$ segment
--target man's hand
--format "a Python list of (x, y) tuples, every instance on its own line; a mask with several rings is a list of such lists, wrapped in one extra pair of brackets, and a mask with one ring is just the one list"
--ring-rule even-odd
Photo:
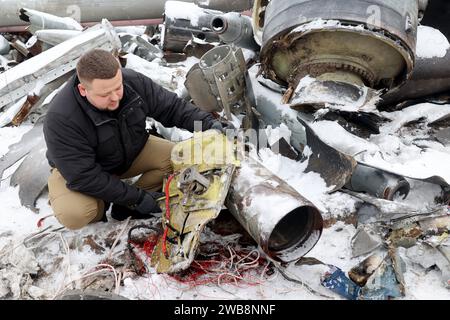
[(237, 131), (237, 130), (234, 125), (230, 122), (226, 122), (217, 120), (215, 121), (214, 121), (210, 128), (216, 130), (225, 135), (227, 135), (227, 131), (229, 135), (235, 135)]
[(140, 201), (132, 208), (142, 214), (159, 213), (161, 212), (161, 209), (158, 204), (156, 200), (164, 196), (165, 196), (165, 194), (160, 192), (153, 192), (142, 190), (141, 193)]

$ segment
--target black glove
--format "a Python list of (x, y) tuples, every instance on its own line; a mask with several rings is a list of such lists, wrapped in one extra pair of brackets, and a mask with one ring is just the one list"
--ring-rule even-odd
[(217, 120), (213, 122), (210, 128), (216, 130), (225, 135), (227, 135), (227, 131), (230, 134), (234, 135), (236, 131), (237, 131), (235, 127), (231, 122), (226, 122)]
[(142, 214), (159, 213), (161, 212), (161, 209), (157, 203), (156, 200), (164, 196), (165, 196), (165, 194), (160, 192), (153, 192), (142, 190), (141, 195), (138, 201), (135, 205), (130, 207), (130, 208), (135, 210)]

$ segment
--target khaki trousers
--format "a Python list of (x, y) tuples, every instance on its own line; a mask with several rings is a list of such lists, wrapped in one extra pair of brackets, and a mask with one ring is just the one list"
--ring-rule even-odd
[[(104, 215), (105, 205), (103, 201), (86, 195), (79, 192), (69, 190), (66, 186), (66, 181), (62, 176), (58, 170), (54, 167), (48, 181), (49, 196), (50, 204), (56, 217), (61, 224), (70, 229), (79, 229), (91, 223), (100, 221)], [(134, 185), (148, 191), (158, 191), (162, 186), (164, 177), (173, 171), (170, 160), (172, 150), (174, 143), (154, 136), (150, 136), (142, 151), (134, 161), (128, 171), (119, 178), (124, 179), (135, 177), (142, 174)]]

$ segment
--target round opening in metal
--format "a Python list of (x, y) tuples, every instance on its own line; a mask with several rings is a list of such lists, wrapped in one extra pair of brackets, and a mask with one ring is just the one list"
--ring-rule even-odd
[(212, 27), (215, 32), (220, 32), (224, 30), (225, 26), (225, 22), (221, 17), (217, 17), (212, 20)]
[(201, 58), (200, 63), (200, 68), (204, 69), (207, 68), (213, 67), (217, 64), (221, 62), (229, 55), (231, 51), (231, 47), (226, 45), (222, 46), (220, 46), (213, 49), (209, 51)]
[(403, 180), (398, 181), (397, 185), (396, 185), (392, 188), (386, 188), (384, 196), (384, 199), (392, 201), (397, 198), (406, 199), (410, 191), (410, 184), (405, 179), (401, 179)]
[[(281, 253), (294, 253), (294, 255), (300, 255), (295, 258), (299, 258), (308, 252), (315, 244), (318, 240), (322, 231), (323, 223), (320, 213), (314, 207), (308, 206), (304, 206), (296, 209), (287, 214), (284, 218), (279, 221), (270, 235), (268, 243), (268, 248), (274, 257), (279, 255)], [(318, 239), (310, 239), (311, 235)]]
[(206, 35), (203, 33), (199, 33), (195, 36), (199, 39), (202, 40), (206, 40)]

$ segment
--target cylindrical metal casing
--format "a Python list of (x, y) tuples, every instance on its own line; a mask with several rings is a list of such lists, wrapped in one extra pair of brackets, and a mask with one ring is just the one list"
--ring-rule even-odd
[(224, 45), (213, 48), (200, 58), (199, 64), (194, 66), (188, 73), (185, 85), (196, 105), (203, 110), (210, 112), (220, 112), (224, 110), (227, 117), (231, 120), (231, 113), (240, 113), (246, 105), (245, 97), (246, 89), (245, 74), (246, 70), (244, 57), (241, 49), (230, 45)]
[(227, 207), (268, 256), (278, 261), (291, 262), (299, 259), (311, 250), (319, 240), (323, 227), (323, 219), (318, 209), (284, 181), (272, 173), (261, 164), (251, 160), (243, 161), (241, 167), (235, 171), (231, 186), (226, 201)]
[[(20, 1), (12, 0), (3, 0), (1, 3), (1, 12), (0, 27), (5, 26), (15, 26), (26, 25), (27, 23), (19, 19), (19, 9), (23, 7), (36, 10), (63, 17), (70, 16), (80, 22), (99, 22), (104, 18), (111, 21), (132, 20), (139, 20), (161, 18), (164, 12), (164, 7), (167, 0), (154, 0), (150, 1), (140, 0), (130, 0), (125, 3), (121, 0), (98, 0), (94, 1), (86, 0), (24, 0)], [(211, 0), (207, 1), (201, 0), (180, 0), (184, 2), (193, 2), (203, 7), (223, 11), (241, 11), (246, 10), (252, 7), (252, 0)]]
[(422, 98), (433, 95), (450, 91), (450, 49), (444, 57), (424, 58), (418, 58), (411, 77), (405, 84), (396, 90), (390, 91), (383, 95), (380, 105), (385, 106), (390, 105), (394, 105), (401, 102), (409, 100)]
[(217, 16), (212, 19), (211, 27), (213, 31), (217, 33), (222, 41), (225, 43), (232, 43), (239, 47), (240, 47), (252, 50), (257, 50), (259, 47), (255, 40), (253, 36), (253, 31), (252, 27), (251, 18), (247, 16), (242, 15), (236, 12), (232, 12)]
[(191, 41), (193, 36), (210, 43), (213, 42), (220, 42), (219, 37), (211, 28), (212, 21), (215, 16), (223, 14), (221, 11), (211, 10), (201, 8), (191, 3), (184, 3), (177, 1), (167, 1), (165, 9), (164, 27), (162, 31), (162, 37), (161, 41), (163, 45), (163, 50), (166, 50), (176, 52), (183, 52), (189, 41)]
[(378, 198), (392, 201), (396, 195), (406, 198), (410, 190), (410, 185), (406, 179), (398, 175), (386, 172), (379, 169), (359, 164), (358, 164), (355, 169), (350, 180), (346, 186), (347, 189), (358, 192), (365, 192)]

